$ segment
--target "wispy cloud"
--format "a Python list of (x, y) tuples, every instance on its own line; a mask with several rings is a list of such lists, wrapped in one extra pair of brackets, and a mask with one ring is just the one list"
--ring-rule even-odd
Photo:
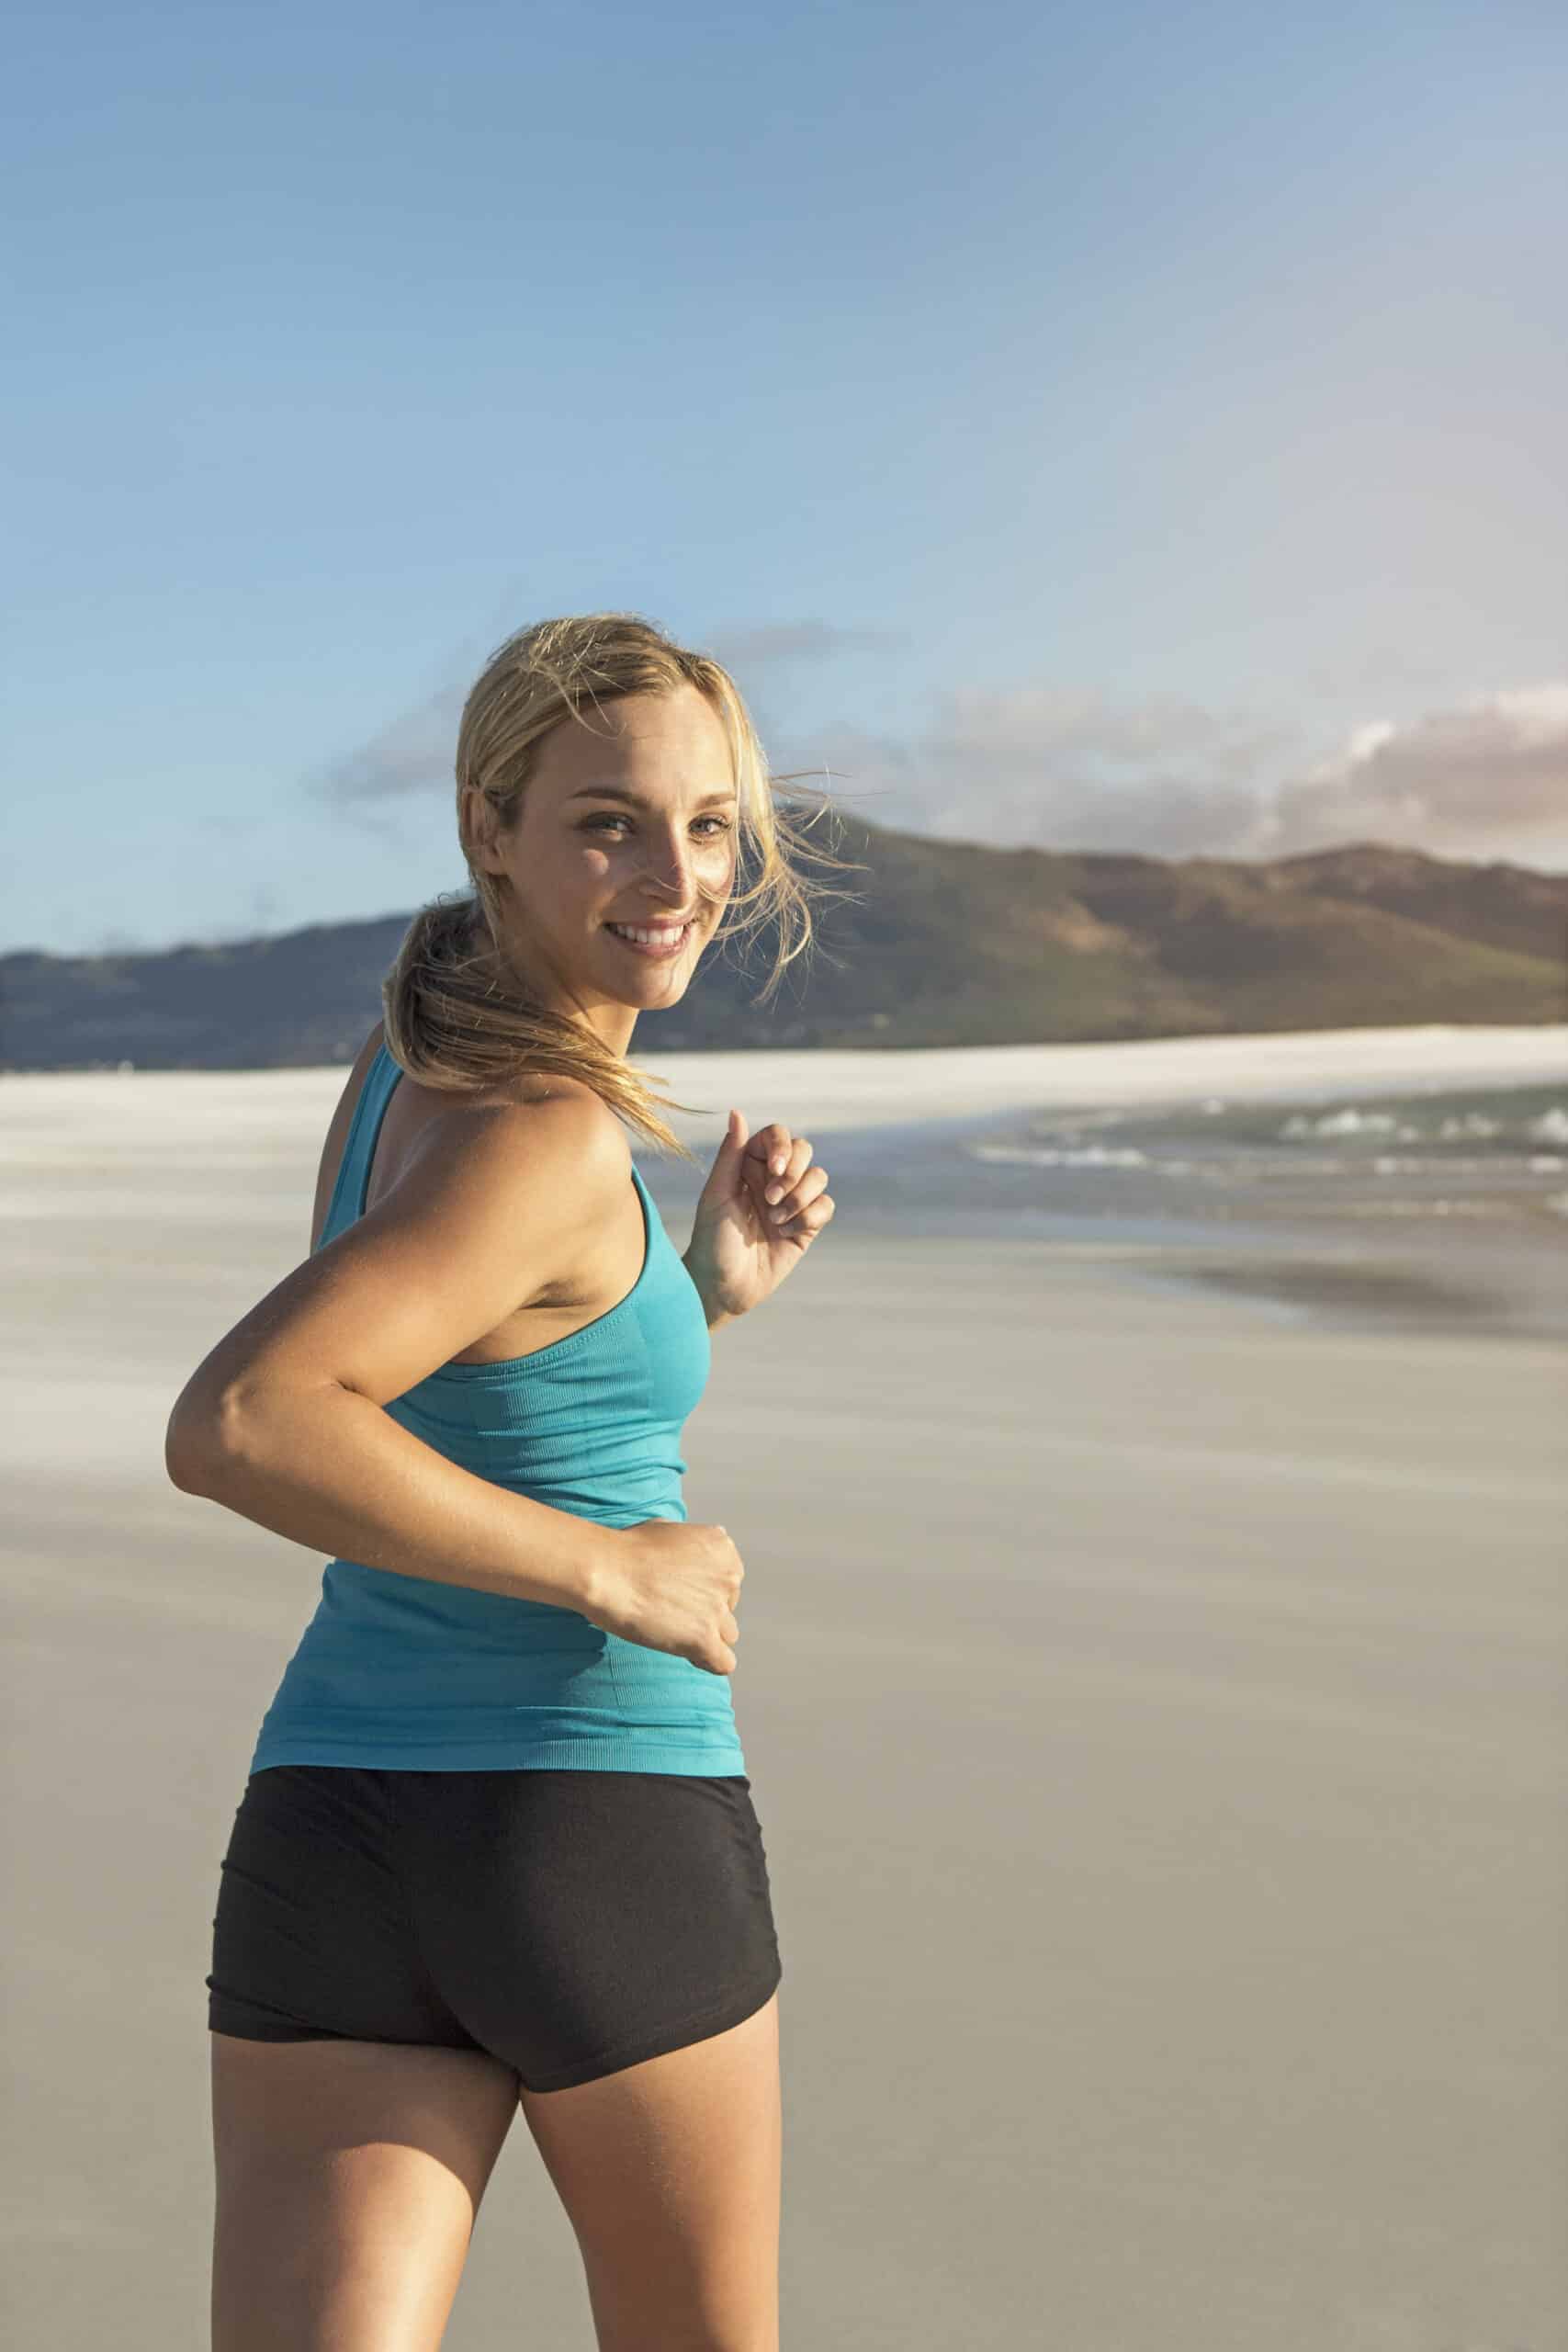
[(368, 815), (392, 799), (454, 787), (454, 756), (457, 728), (468, 690), (467, 683), (447, 684), (381, 728), (371, 736), (306, 780), (306, 793), (344, 808), (358, 808)]
[(703, 649), (730, 670), (745, 693), (748, 678), (756, 673), (805, 661), (820, 662), (845, 652), (878, 651), (910, 642), (908, 630), (876, 625), (840, 625), (818, 619), (726, 628), (711, 633)]
[(939, 696), (930, 726), (898, 741), (840, 724), (815, 736), (842, 801), (874, 821), (948, 838), (1066, 850), (1121, 849), (1162, 855), (1243, 851), (1239, 844), (1257, 819), (1259, 780), (1298, 743), (1297, 729), (1274, 717), (1244, 710), (1213, 710), (1175, 695), (1116, 695), (1098, 687), (951, 688)]
[[(1495, 690), (1404, 721), (1369, 718), (1326, 758), (1305, 763), (1301, 727), (1277, 714), (1242, 707), (1217, 708), (1175, 694), (1132, 695), (1092, 686), (951, 687), (935, 695), (927, 724), (896, 735), (839, 720), (767, 746), (779, 772), (818, 773), (841, 804), (879, 824), (948, 839), (1072, 851), (1121, 851), (1164, 856), (1270, 857), (1364, 838), (1458, 855), (1562, 853), (1568, 842), (1568, 681)], [(398, 800), (450, 791), (455, 738), (468, 682), (465, 677), (434, 692), (308, 780), (307, 789), (374, 829)], [(713, 631), (705, 641), (753, 700), (796, 667), (905, 641), (905, 632), (808, 620)]]
[[(306, 794), (370, 819), (390, 800), (453, 789), (456, 740), (463, 708), (475, 671), (451, 680), (305, 780)], [(908, 641), (906, 631), (871, 625), (855, 626), (809, 620), (717, 629), (700, 641), (700, 648), (730, 670), (750, 699), (753, 687), (765, 691), (774, 677), (805, 663), (820, 663), (841, 653), (881, 650)]]

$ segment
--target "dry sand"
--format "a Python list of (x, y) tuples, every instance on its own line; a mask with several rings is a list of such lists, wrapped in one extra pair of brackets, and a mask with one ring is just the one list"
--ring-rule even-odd
[[(914, 1238), (840, 1220), (770, 1308), (716, 1339), (714, 1383), (688, 1428), (688, 1509), (734, 1532), (749, 1569), (734, 1699), (770, 1862), (784, 1962), (785, 2352), (1557, 2352), (1568, 2345), (1568, 1962), (1562, 1351), (1531, 1336), (1281, 1321), (1248, 1299), (1125, 1280), (1110, 1260), (1036, 1240)], [(7, 1707), (8, 2341), (31, 2352), (197, 2352), (204, 2345), (211, 2201), (204, 1977), (219, 1866), (257, 1720), (317, 1594), (321, 1560), (165, 1483), (161, 1442), (171, 1399), (203, 1352), (304, 1250), (316, 1151), (342, 1072), (6, 1080), (9, 1345), (2, 1381), (12, 1662)], [(574, 2241), (520, 2121), (490, 2188), (446, 2342), (454, 2352), (565, 2352), (593, 2341)], [(804, 1125), (1002, 1106), (921, 1090), (915, 1056), (658, 1057), (678, 1092)], [(1234, 1090), (1294, 1041), (1194, 1040), (1183, 1081)], [(1015, 1049), (1083, 1057), (1069, 1086), (1118, 1086), (1140, 1047)], [(1347, 1085), (1370, 1032), (1314, 1046), (1312, 1070)], [(1461, 1050), (1495, 1070), (1496, 1033), (1447, 1033), (1454, 1076)], [(1562, 1069), (1562, 1036), (1533, 1033), (1524, 1075)]]

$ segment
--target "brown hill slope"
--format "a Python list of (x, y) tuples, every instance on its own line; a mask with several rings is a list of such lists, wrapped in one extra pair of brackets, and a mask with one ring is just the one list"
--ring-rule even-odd
[[(770, 1005), (756, 1002), (773, 963), (771, 938), (711, 949), (681, 1005), (639, 1025), (637, 1049), (953, 1046), (1427, 1023), (1531, 1023), (1568, 1019), (1568, 877), (1504, 865), (1472, 865), (1365, 842), (1269, 864), (990, 847), (886, 830), (840, 811), (832, 844), (861, 869), (833, 878), (856, 899), (822, 907), (812, 955), (793, 964)], [(342, 1061), (358, 1049), (409, 918), (402, 914), (214, 946), (73, 959), (32, 953), (0, 957), (0, 1066), (17, 1070), (133, 1062), (140, 1067), (246, 1068)]]

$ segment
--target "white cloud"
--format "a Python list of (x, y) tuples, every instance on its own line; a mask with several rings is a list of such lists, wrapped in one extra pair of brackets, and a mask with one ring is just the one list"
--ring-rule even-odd
[(1240, 843), (1257, 818), (1259, 782), (1297, 739), (1293, 727), (1247, 710), (1213, 710), (1179, 695), (1117, 695), (1097, 687), (999, 688), (959, 687), (942, 694), (930, 726), (904, 739), (873, 735), (847, 724), (829, 728), (778, 764), (786, 770), (828, 761), (835, 796), (873, 821), (952, 839), (1063, 850), (1117, 850), (1161, 855), (1243, 854)]
[(1525, 849), (1546, 839), (1568, 836), (1568, 682), (1555, 682), (1477, 695), (1461, 705), (1430, 712), (1404, 726), (1382, 722), (1354, 729), (1341, 752), (1274, 792), (1258, 838), (1260, 854), (1287, 854), (1348, 839), (1370, 838), (1441, 853), (1474, 854), (1478, 842)]
[(1253, 712), (1212, 709), (1177, 696), (1119, 696), (1096, 688), (955, 689), (942, 697), (929, 727), (898, 741), (840, 724), (818, 737), (843, 803), (875, 821), (948, 838), (1011, 845), (1179, 856), (1265, 858), (1367, 839), (1450, 855), (1568, 861), (1568, 683), (1553, 682), (1487, 693), (1403, 723), (1378, 718), (1354, 726), (1337, 752), (1295, 771), (1285, 756), (1295, 730)]

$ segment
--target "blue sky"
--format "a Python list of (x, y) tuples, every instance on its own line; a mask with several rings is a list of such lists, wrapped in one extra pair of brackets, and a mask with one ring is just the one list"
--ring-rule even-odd
[(532, 618), (592, 607), (637, 610), (731, 665), (778, 770), (816, 768), (874, 820), (953, 839), (1253, 858), (1364, 838), (1568, 870), (1568, 529), (1566, 16), (1556, 4), (1319, 6), (1284, 20), (1256, 5), (677, 6), (76, 6), (15, 17), (3, 116), (15, 350), (5, 385), (7, 949), (157, 946), (400, 911), (459, 883), (449, 761), (461, 695), (493, 644)]

